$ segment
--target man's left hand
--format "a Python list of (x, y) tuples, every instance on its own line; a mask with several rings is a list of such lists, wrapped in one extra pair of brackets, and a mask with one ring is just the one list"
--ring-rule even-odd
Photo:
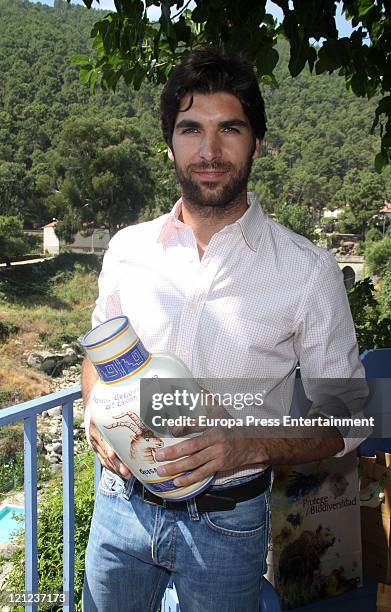
[(188, 475), (179, 477), (173, 481), (176, 486), (187, 486), (206, 478), (217, 472), (229, 470), (253, 463), (251, 441), (236, 431), (221, 428), (205, 430), (203, 434), (156, 451), (156, 460), (173, 462), (158, 467), (158, 476), (174, 476), (183, 472), (192, 471)]

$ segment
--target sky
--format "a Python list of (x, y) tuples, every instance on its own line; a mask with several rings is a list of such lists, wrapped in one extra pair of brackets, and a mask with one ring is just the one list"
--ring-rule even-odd
[[(336, 19), (338, 31), (340, 36), (350, 36), (352, 29), (350, 22), (347, 21), (341, 13), (341, 9), (339, 8)], [(114, 4), (113, 0), (100, 0), (99, 4), (94, 0), (93, 7), (108, 10), (114, 10)], [(282, 11), (275, 5), (268, 1), (267, 4), (267, 10), (274, 15), (277, 19), (281, 19)], [(151, 7), (148, 12), (149, 18), (152, 19), (159, 19), (160, 11), (158, 7)], [(30, 0), (34, 2), (39, 1), (43, 4), (53, 5), (54, 0)], [(72, 4), (83, 4), (82, 0), (72, 0)]]

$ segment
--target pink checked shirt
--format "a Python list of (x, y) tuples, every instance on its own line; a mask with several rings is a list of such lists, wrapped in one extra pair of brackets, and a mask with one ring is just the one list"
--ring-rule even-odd
[[(99, 282), (99, 293), (92, 319), (93, 326), (120, 313), (125, 313), (149, 352), (169, 351), (181, 358), (198, 379), (239, 378), (272, 378), (280, 380), (281, 401), (290, 406), (296, 366), (299, 360), (303, 382), (312, 378), (362, 378), (364, 374), (359, 358), (353, 323), (341, 272), (331, 254), (265, 216), (254, 193), (248, 193), (248, 208), (242, 217), (213, 235), (200, 262), (195, 238), (191, 229), (180, 221), (181, 199), (177, 202), (171, 212), (154, 220), (125, 228), (114, 236), (105, 255)], [(260, 471), (265, 467), (258, 465), (251, 468), (220, 473), (218, 483)], [(345, 438), (345, 449), (337, 456), (346, 454), (359, 444), (361, 440)]]

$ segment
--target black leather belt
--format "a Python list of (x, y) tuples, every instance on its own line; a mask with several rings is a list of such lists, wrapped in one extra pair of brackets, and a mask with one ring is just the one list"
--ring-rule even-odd
[[(245, 483), (221, 489), (216, 488), (207, 490), (194, 497), (198, 512), (227, 511), (235, 508), (236, 504), (253, 498), (263, 493), (269, 487), (271, 478), (271, 467), (268, 467), (264, 472), (257, 477)], [(186, 500), (176, 502), (161, 498), (147, 490), (139, 481), (135, 481), (134, 490), (141, 495), (142, 499), (147, 503), (160, 506), (165, 508), (178, 510), (187, 508)]]

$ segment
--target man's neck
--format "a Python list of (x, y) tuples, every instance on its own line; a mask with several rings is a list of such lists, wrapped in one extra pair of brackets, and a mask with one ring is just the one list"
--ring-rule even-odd
[(245, 192), (231, 208), (222, 210), (217, 207), (206, 207), (202, 209), (196, 208), (191, 205), (182, 197), (182, 204), (180, 217), (183, 223), (192, 228), (196, 241), (200, 259), (202, 258), (203, 254), (213, 235), (218, 232), (226, 226), (231, 224), (243, 216), (248, 207), (247, 200), (247, 195)]

